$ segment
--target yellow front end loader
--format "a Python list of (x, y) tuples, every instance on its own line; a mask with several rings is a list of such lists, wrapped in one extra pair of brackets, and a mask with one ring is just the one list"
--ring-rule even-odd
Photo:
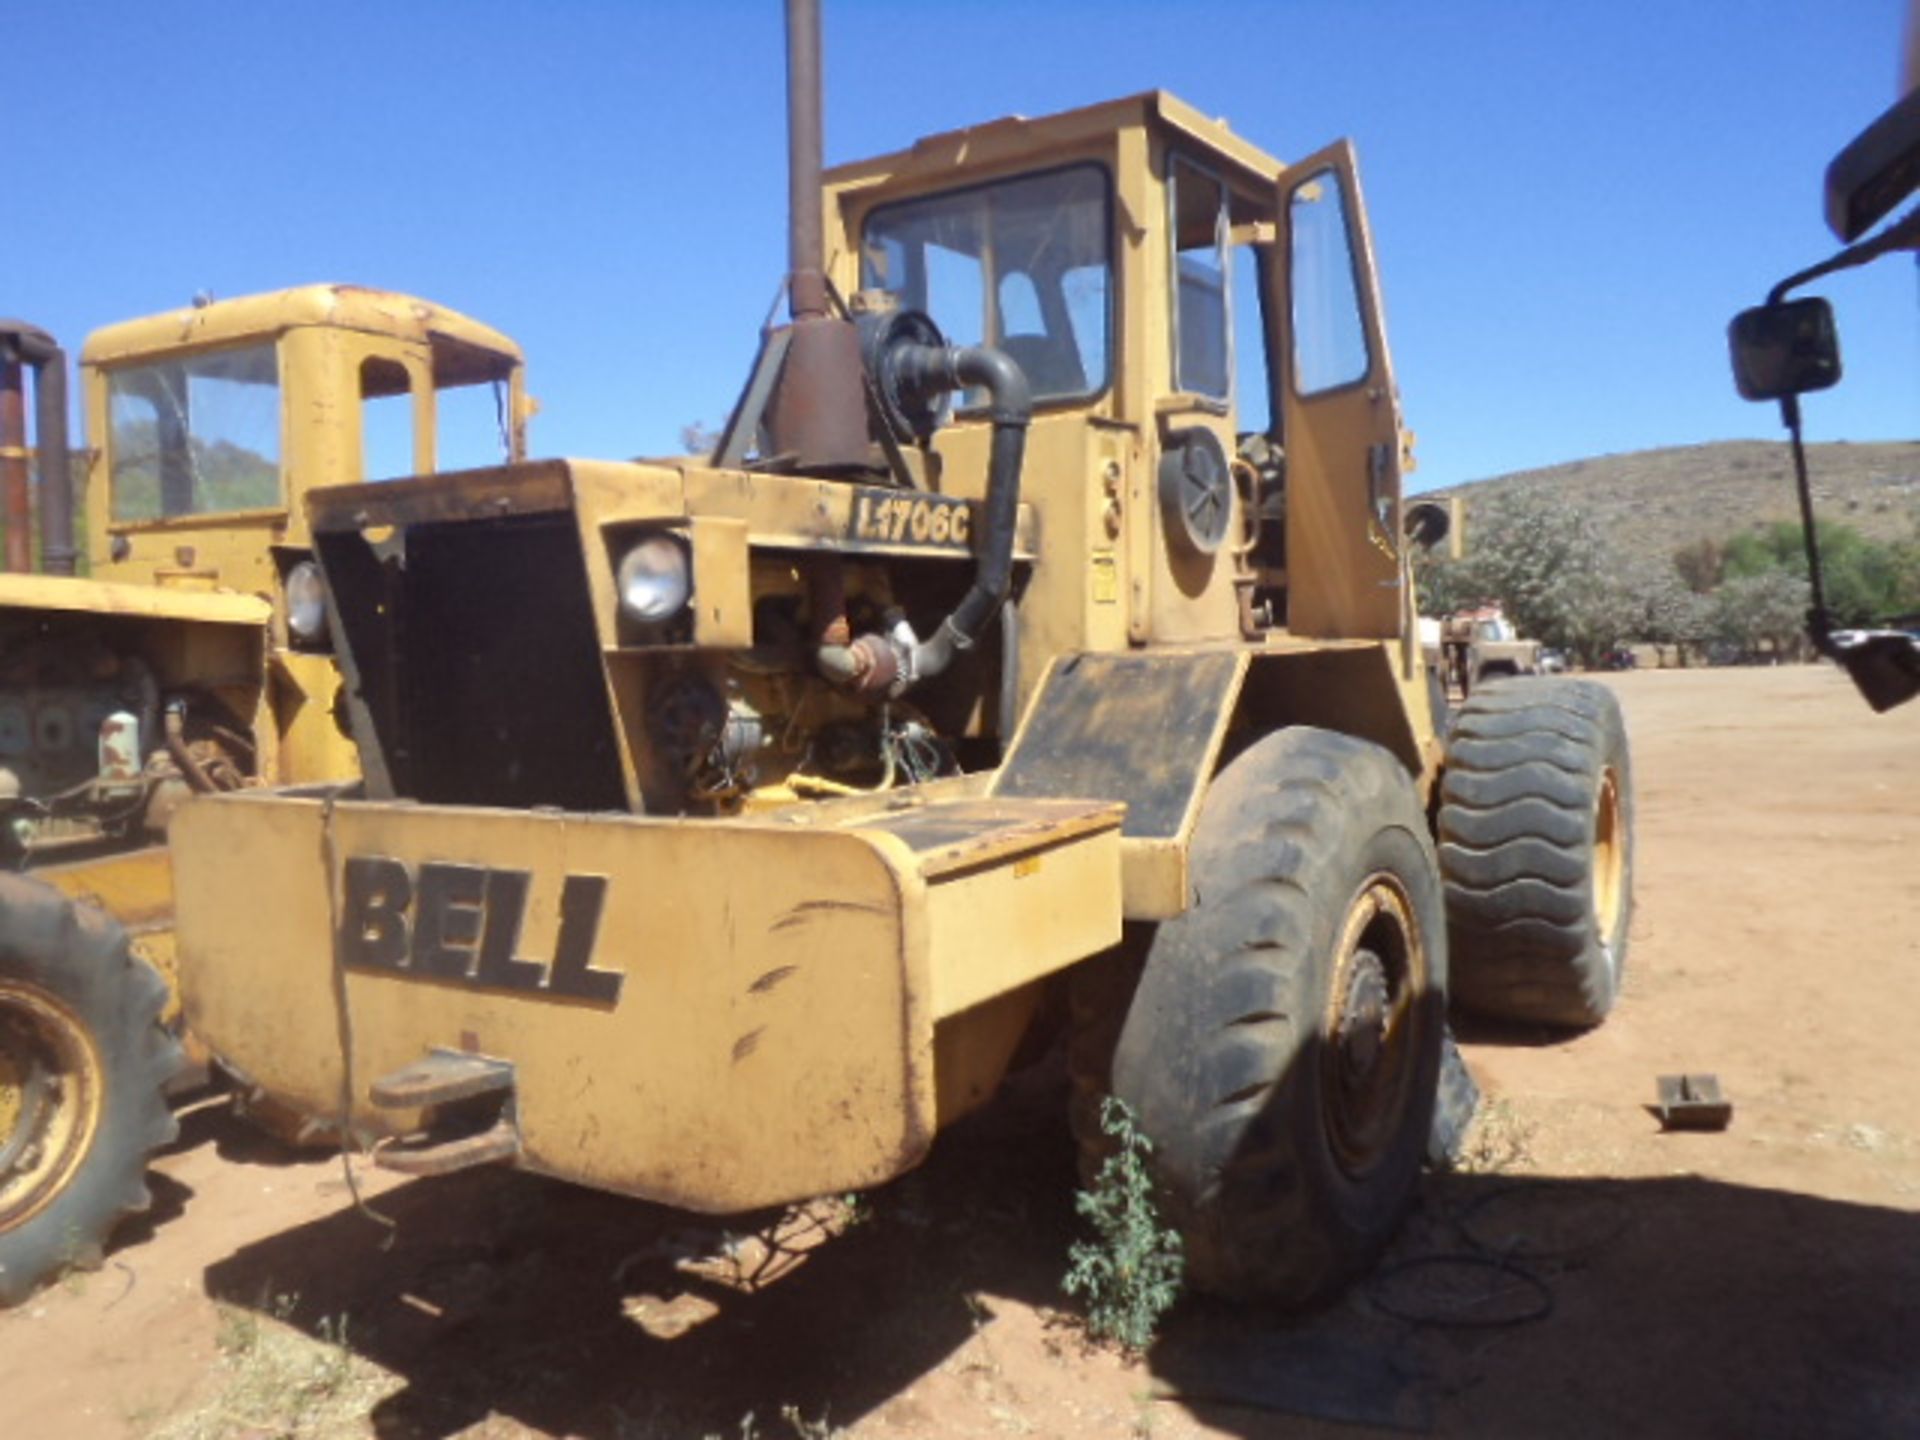
[(381, 1164), (415, 1174), (501, 1163), (697, 1211), (728, 1212), (877, 1184), (916, 1165), (944, 1127), (991, 1097), (1058, 986), (1070, 988), (1076, 1124), (1089, 1161), (1101, 1154), (1097, 1097), (1123, 1098), (1148, 1137), (1163, 1214), (1184, 1235), (1189, 1280), (1207, 1290), (1301, 1303), (1327, 1295), (1377, 1256), (1411, 1195), (1434, 1117), (1449, 976), (1485, 1010), (1591, 1025), (1611, 1006), (1627, 939), (1632, 791), (1618, 708), (1602, 688), (1557, 680), (1479, 690), (1444, 735), (1416, 638), (1401, 487), (1405, 443), (1352, 149), (1344, 143), (1286, 164), (1163, 92), (956, 131), (820, 176), (815, 20), (799, 7), (789, 322), (769, 331), (713, 456), (640, 463), (564, 459), (313, 493), (308, 504), (365, 779), (357, 785), (249, 791), (192, 807), (177, 825), (180, 925), (188, 1021), (253, 1086), (368, 1143)]

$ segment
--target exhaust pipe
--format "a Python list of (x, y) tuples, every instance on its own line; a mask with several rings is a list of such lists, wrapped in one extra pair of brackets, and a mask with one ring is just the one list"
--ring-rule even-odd
[(824, 165), (821, 30), (818, 0), (788, 0), (786, 11), (788, 78), (788, 140), (789, 182), (788, 287), (789, 315), (795, 320), (825, 316), (829, 313), (824, 270), (825, 236), (821, 187)]
[(6, 569), (21, 573), (32, 569), (31, 523), (32, 505), (27, 466), (23, 363), (35, 369), (35, 383), (42, 569), (52, 575), (73, 575), (76, 561), (72, 486), (67, 418), (66, 355), (48, 333), (18, 320), (0, 320), (0, 490), (4, 491), (6, 526)]
[(785, 358), (766, 416), (772, 450), (795, 470), (819, 473), (864, 465), (868, 455), (868, 424), (858, 336), (852, 322), (832, 314), (825, 268), (825, 236), (822, 195), (823, 141), (820, 14), (818, 0), (787, 0), (789, 159), (789, 266), (787, 285), (790, 320)]

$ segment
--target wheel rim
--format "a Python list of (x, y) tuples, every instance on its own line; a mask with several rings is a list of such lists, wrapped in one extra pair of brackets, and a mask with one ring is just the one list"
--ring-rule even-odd
[(1614, 949), (1625, 900), (1625, 832), (1620, 811), (1620, 793), (1617, 773), (1610, 767), (1603, 771), (1596, 798), (1594, 824), (1594, 906), (1599, 938), (1611, 955)]
[(1423, 939), (1404, 886), (1393, 876), (1382, 872), (1366, 879), (1350, 904), (1338, 939), (1322, 1039), (1321, 1088), (1324, 1129), (1337, 1166), (1353, 1180), (1371, 1172), (1393, 1149), (1414, 1092), (1422, 1021), (1417, 1003), (1428, 984), (1427, 958)]
[(99, 1056), (80, 1019), (50, 994), (22, 983), (0, 983), (0, 1231), (15, 1226), (39, 1211), (63, 1190), (89, 1150), (98, 1127), (104, 1090)]

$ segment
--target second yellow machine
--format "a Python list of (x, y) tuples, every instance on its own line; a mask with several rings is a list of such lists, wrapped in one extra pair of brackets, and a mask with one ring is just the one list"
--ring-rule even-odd
[[(412, 297), (348, 286), (316, 285), (215, 302), (112, 325), (91, 335), (80, 358), (87, 436), (84, 526), (73, 524), (64, 351), (38, 328), (0, 320), (0, 473), (6, 480), (10, 573), (0, 574), (0, 873), (0, 902), (0, 1305), (16, 1303), (66, 1265), (94, 1263), (119, 1217), (146, 1205), (146, 1155), (175, 1132), (164, 1092), (179, 1063), (170, 870), (164, 842), (171, 818), (196, 795), (260, 784), (347, 780), (357, 775), (302, 498), (308, 488), (432, 470), (461, 459), (520, 459), (526, 410), (519, 348), (495, 330)], [(26, 368), (36, 372), (41, 573), (32, 573), (24, 395)]]

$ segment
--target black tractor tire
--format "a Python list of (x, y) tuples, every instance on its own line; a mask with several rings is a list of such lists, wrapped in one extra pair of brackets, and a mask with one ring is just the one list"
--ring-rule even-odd
[(1604, 685), (1579, 679), (1531, 678), (1479, 690), (1458, 712), (1448, 738), (1438, 820), (1440, 865), (1445, 883), (1453, 999), (1465, 1010), (1490, 1018), (1584, 1029), (1599, 1024), (1614, 1007), (1626, 961), (1632, 904), (1634, 798), (1628, 741), (1618, 701)]
[(110, 916), (28, 876), (0, 874), (0, 1306), (16, 1304), (63, 1269), (97, 1267), (115, 1224), (150, 1204), (144, 1175), (148, 1156), (178, 1133), (163, 1090), (183, 1065), (182, 1047), (160, 1022), (168, 988), (156, 970), (132, 954), (125, 930)]
[(1298, 726), (1264, 737), (1237, 756), (1217, 775), (1205, 797), (1190, 854), (1191, 906), (1153, 932), (1113, 1057), (1112, 1086), (1154, 1148), (1150, 1160), (1163, 1220), (1182, 1235), (1188, 1285), (1225, 1297), (1300, 1307), (1325, 1301), (1371, 1265), (1390, 1240), (1414, 1192), (1432, 1124), (1444, 1034), (1446, 965), (1444, 911), (1436, 862), (1420, 800), (1406, 771), (1386, 749), (1336, 733)]

